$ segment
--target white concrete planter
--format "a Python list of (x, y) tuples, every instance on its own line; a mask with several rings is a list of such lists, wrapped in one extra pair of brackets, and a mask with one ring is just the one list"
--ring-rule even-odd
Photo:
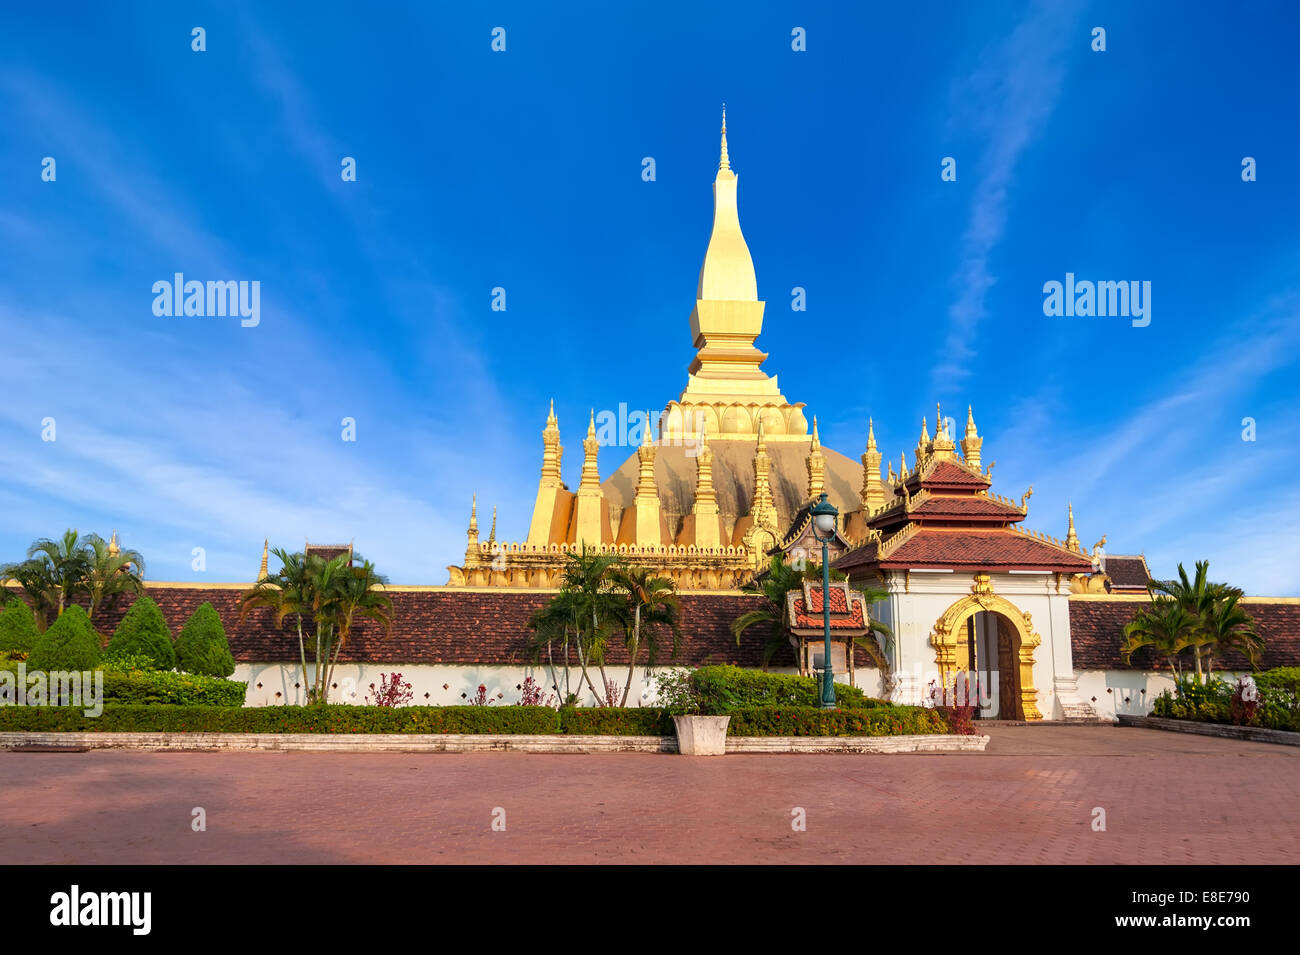
[(726, 737), (730, 716), (674, 716), (679, 752), (684, 755), (696, 755), (701, 756), (724, 755), (726, 750)]

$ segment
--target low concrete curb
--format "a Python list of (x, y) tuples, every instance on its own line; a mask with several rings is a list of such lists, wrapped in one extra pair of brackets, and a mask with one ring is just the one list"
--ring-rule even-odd
[(989, 742), (990, 736), (960, 735), (914, 735), (883, 737), (728, 737), (726, 744), (726, 753), (922, 753), (983, 751)]
[[(458, 753), (483, 752), (576, 753), (624, 752), (678, 753), (676, 737), (632, 736), (436, 734), (295, 734), (0, 732), (0, 750), (65, 752), (77, 749), (125, 749), (147, 751), (289, 751), (344, 752), (435, 752)], [(889, 753), (982, 751), (988, 743), (988, 736), (921, 735), (886, 737), (794, 737), (728, 738), (726, 753)]]
[(1300, 733), (1265, 728), (1219, 724), (1163, 718), (1118, 715), (1118, 725), (1147, 728), (1232, 739), (1296, 746), (1300, 746)]

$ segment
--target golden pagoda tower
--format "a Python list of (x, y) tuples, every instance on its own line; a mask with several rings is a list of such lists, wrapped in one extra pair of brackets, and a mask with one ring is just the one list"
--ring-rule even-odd
[[(870, 417), (866, 451), (860, 458), (864, 469), (863, 482), (860, 498), (864, 512), (871, 513), (883, 506), (885, 498), (880, 469), (882, 455), (878, 450), (874, 434), (874, 423)], [(890, 476), (892, 481), (892, 463), (890, 469)]]
[(598, 471), (598, 458), (599, 442), (596, 435), (593, 408), (586, 438), (583, 442), (584, 458), (580, 481), (574, 506), (574, 543), (595, 547), (607, 542), (603, 517), (605, 504)]
[(824, 481), (826, 458), (821, 448), (816, 417), (814, 417), (810, 450), (806, 463), (808, 474), (808, 486), (806, 494), (807, 499), (815, 502), (824, 490)]
[(641, 546), (659, 547), (664, 541), (661, 535), (660, 505), (654, 472), (656, 449), (652, 433), (651, 416), (647, 414), (643, 440), (638, 450), (639, 466), (639, 478), (635, 493), (634, 506), (636, 526), (635, 543)]
[(544, 449), (539, 488), (527, 538), (528, 544), (545, 544), (550, 542), (551, 529), (555, 522), (557, 506), (562, 503), (559, 498), (563, 485), (561, 474), (562, 447), (552, 399), (543, 435)]
[(713, 452), (707, 444), (707, 431), (702, 429), (697, 460), (697, 479), (692, 514), (694, 529), (694, 538), (692, 542), (698, 548), (718, 548), (722, 543), (719, 515), (712, 473)]
[(479, 530), (477, 522), (476, 503), (476, 493), (472, 498), (471, 516), (467, 533), (467, 548), (465, 558), (466, 565), (471, 566), (477, 563), (480, 558)]

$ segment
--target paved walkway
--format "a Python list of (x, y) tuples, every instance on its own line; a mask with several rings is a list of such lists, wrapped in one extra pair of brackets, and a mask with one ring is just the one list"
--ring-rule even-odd
[[(572, 862), (683, 863), (821, 862), (894, 863), (954, 861), (985, 863), (1297, 863), (1300, 853), (1300, 749), (1124, 727), (992, 727), (986, 753), (930, 755), (735, 755), (714, 759), (658, 755), (223, 753), (0, 753), (0, 858), (16, 863), (386, 863)], [(206, 832), (191, 831), (193, 808), (206, 809)], [(796, 806), (806, 813), (806, 832), (791, 828)], [(1093, 831), (1094, 806), (1105, 811), (1106, 831)], [(504, 808), (505, 831), (493, 831), (493, 812)]]

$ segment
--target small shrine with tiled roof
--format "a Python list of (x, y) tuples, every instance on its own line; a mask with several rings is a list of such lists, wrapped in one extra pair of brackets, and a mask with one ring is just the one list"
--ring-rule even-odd
[[(867, 636), (871, 629), (865, 596), (851, 588), (847, 581), (831, 581), (829, 591), (832, 669), (838, 673), (847, 673), (849, 685), (855, 685), (853, 676), (857, 668), (852, 650), (855, 640)], [(820, 582), (804, 580), (800, 589), (790, 591), (786, 596), (786, 624), (791, 643), (795, 650), (801, 675), (811, 675), (824, 652), (823, 588)]]

